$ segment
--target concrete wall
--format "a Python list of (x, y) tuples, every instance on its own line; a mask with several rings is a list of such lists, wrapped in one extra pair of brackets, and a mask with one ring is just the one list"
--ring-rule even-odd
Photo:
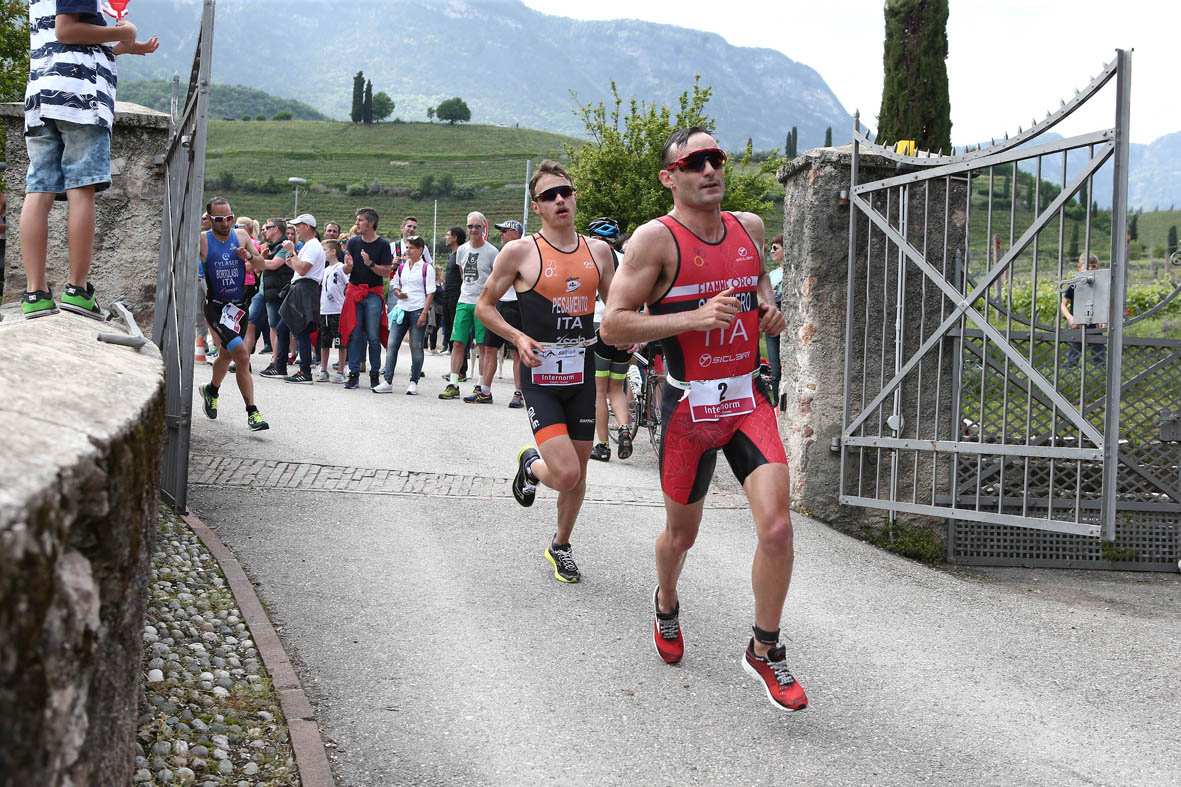
[[(852, 147), (811, 149), (785, 165), (778, 174), (786, 189), (784, 224), (785, 259), (782, 308), (788, 324), (781, 345), (786, 413), (781, 428), (792, 474), (792, 500), (800, 509), (836, 526), (852, 531), (860, 521), (879, 518), (881, 513), (840, 505), (840, 456), (831, 450), (832, 441), (839, 437), (843, 425), (846, 305), (848, 285), (848, 234), (852, 205), (841, 205), (840, 191), (849, 189)], [(863, 353), (869, 357), (873, 373), (867, 383), (872, 396), (879, 388), (878, 370), (885, 354), (885, 367), (893, 371), (894, 292), (881, 292), (881, 272), (875, 268), (868, 312), (875, 316), (887, 314), (888, 331), (870, 330), (865, 350), (858, 341), (853, 358), (853, 389), (859, 392)], [(925, 207), (921, 191), (911, 195), (911, 216), (928, 216), (928, 225), (940, 229), (924, 240), (922, 221), (913, 221), (908, 230), (911, 242), (937, 260), (943, 253), (943, 192), (933, 193)], [(941, 296), (933, 285), (922, 291), (923, 275), (910, 273), (906, 283), (908, 325), (902, 353), (904, 361), (922, 342), (917, 330), (919, 309), (925, 298), (929, 315), (938, 313)], [(861, 337), (865, 296), (867, 220), (861, 217), (858, 232), (859, 254), (853, 284), (859, 300), (855, 329)], [(861, 155), (858, 174), (861, 183), (898, 174), (893, 162), (880, 157)], [(909, 377), (902, 387), (910, 421), (919, 398), (915, 381)], [(962, 220), (957, 227), (954, 216), (949, 223), (948, 248), (963, 243)], [(870, 259), (878, 266), (885, 253), (880, 232), (874, 232)], [(900, 488), (909, 489), (914, 477), (912, 465), (900, 462)], [(950, 380), (941, 387), (942, 413), (949, 412)], [(929, 420), (934, 403), (928, 392), (919, 406)], [(929, 482), (931, 468), (920, 462), (919, 477)], [(902, 517), (916, 523), (934, 524), (923, 517)], [(927, 378), (923, 391), (932, 392), (936, 386)], [(923, 374), (928, 378), (935, 366), (929, 364)], [(937, 190), (943, 187), (942, 182), (931, 185)]]
[[(141, 327), (150, 332), (154, 308), (164, 191), (164, 168), (155, 164), (155, 158), (163, 153), (168, 139), (169, 116), (134, 104), (117, 101), (115, 126), (112, 137), (112, 185), (96, 197), (96, 244), (90, 277), (104, 306), (123, 295)], [(8, 205), (8, 246), (5, 263), (5, 301), (19, 300), (26, 282), (19, 242), (19, 220), (24, 197), (28, 159), (23, 136), (23, 106), (19, 104), (0, 104), (0, 115), (6, 135), (8, 169), (4, 174)], [(63, 291), (68, 271), (65, 202), (57, 203), (51, 212), (48, 258), (48, 280), (56, 296)]]
[(0, 323), (0, 436), (0, 665), (0, 785), (128, 785), (132, 780), (143, 649), (142, 634), (156, 512), (164, 414), (163, 366), (158, 352), (150, 342), (140, 351), (97, 342), (97, 333), (115, 328), (69, 313), (23, 321), (15, 304), (8, 306)]

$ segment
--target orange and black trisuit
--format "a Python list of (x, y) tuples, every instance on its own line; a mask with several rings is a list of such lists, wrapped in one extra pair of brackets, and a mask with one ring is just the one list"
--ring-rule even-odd
[(531, 235), (538, 252), (539, 276), (530, 289), (518, 293), (523, 332), (545, 347), (539, 354), (542, 364), (532, 368), (521, 364), (521, 386), (537, 444), (567, 433), (572, 440), (592, 440), (594, 435), (595, 409), (594, 361), (588, 349), (594, 342), (593, 314), (600, 276), (586, 238), (577, 235), (577, 245), (571, 252), (557, 249), (539, 233)]
[(733, 324), (711, 331), (690, 331), (662, 340), (669, 379), (662, 391), (662, 432), (660, 460), (662, 490), (677, 503), (686, 504), (703, 499), (712, 478), (718, 449), (722, 450), (740, 483), (762, 463), (787, 463), (770, 398), (756, 374), (759, 363), (759, 310), (757, 287), (762, 268), (758, 248), (736, 216), (722, 212), (723, 238), (715, 243), (704, 242), (671, 215), (657, 219), (671, 231), (678, 250), (678, 270), (668, 290), (648, 307), (654, 315), (696, 310), (715, 295), (731, 287), (741, 306)]

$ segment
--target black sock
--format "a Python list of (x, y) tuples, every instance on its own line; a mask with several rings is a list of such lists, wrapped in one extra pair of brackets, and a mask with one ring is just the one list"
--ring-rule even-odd
[(219, 394), (219, 386), (209, 383), (207, 387), (208, 393), (213, 397), (217, 397)]
[(258, 408), (252, 404), (246, 404), (246, 410), (249, 415), (258, 412)]

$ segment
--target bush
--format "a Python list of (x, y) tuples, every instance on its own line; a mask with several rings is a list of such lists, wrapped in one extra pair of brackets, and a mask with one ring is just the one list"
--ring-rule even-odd
[(266, 119), (265, 115), (260, 113), (260, 114), (256, 115), (255, 119), (258, 121), (265, 121)]
[(294, 119), (294, 114), (289, 110), (282, 110), (273, 114), (272, 120), (279, 121), (288, 121)]
[(369, 194), (368, 186), (363, 183), (355, 183), (353, 184), (349, 184), (346, 189), (346, 194), (350, 196), (363, 196)]
[(251, 121), (252, 117), (248, 114), (244, 114), (241, 118), (242, 121)]

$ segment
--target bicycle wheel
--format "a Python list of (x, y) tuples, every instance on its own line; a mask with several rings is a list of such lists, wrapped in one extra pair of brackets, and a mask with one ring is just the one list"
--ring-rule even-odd
[(658, 375), (650, 372), (646, 381), (644, 398), (645, 408), (644, 421), (649, 430), (650, 442), (655, 453), (659, 454), (659, 444), (661, 433), (661, 417), (660, 390), (664, 375)]

